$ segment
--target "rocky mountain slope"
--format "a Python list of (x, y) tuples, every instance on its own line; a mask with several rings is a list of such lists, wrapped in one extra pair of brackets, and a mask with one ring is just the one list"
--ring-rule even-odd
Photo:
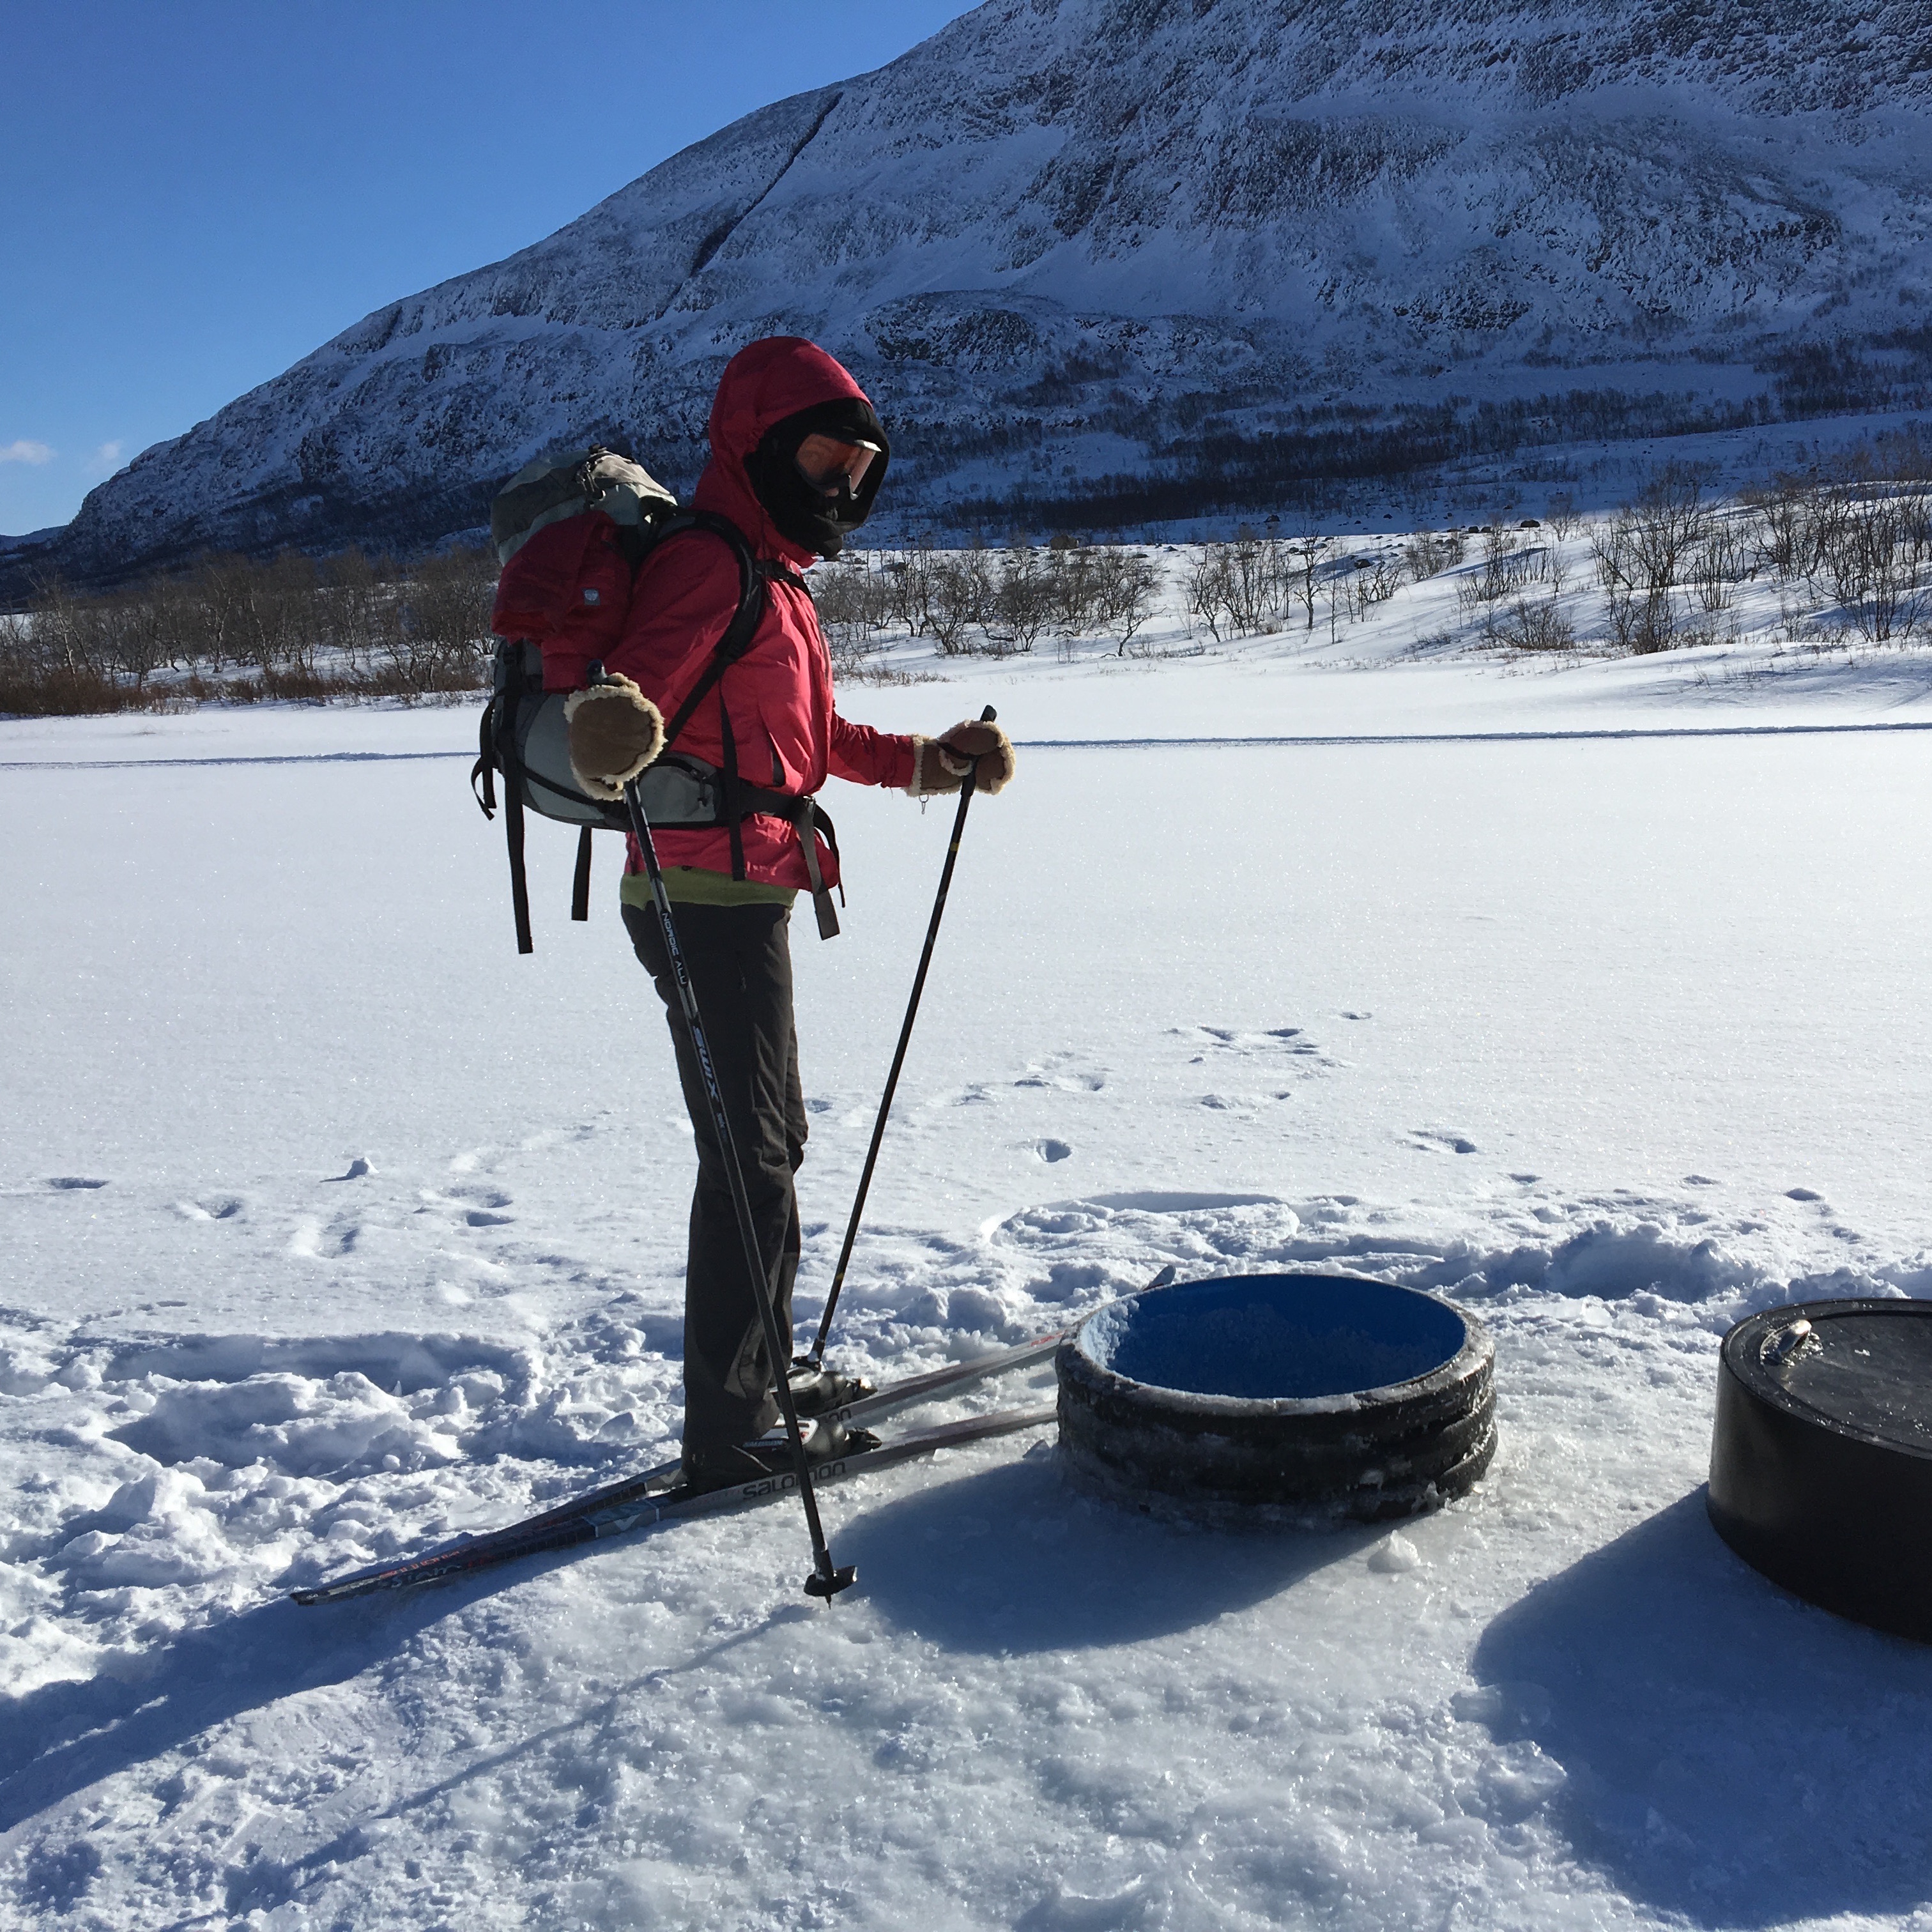
[[(1922, 0), (1602, 0), (1594, 7), (1490, 0), (990, 0), (885, 69), (769, 106), (678, 154), (536, 246), (384, 308), (96, 490), (56, 545), (10, 551), (0, 571), (17, 578), (28, 556), (93, 578), (165, 564), (203, 548), (421, 543), (480, 524), (496, 484), (537, 449), (562, 439), (622, 440), (675, 484), (695, 474), (708, 392), (730, 352), (760, 333), (808, 333), (848, 360), (877, 395), (898, 441), (897, 504), (941, 521), (998, 501), (1066, 520), (1161, 512), (1160, 478), (1246, 501), (1306, 475), (1400, 466), (1451, 452), (1481, 430), (1468, 398), (1501, 404), (1504, 434), (1558, 434), (1576, 410), (1600, 434), (1916, 398), (1932, 372), (1932, 17)], [(1558, 407), (1528, 399), (1576, 390), (1594, 400)]]

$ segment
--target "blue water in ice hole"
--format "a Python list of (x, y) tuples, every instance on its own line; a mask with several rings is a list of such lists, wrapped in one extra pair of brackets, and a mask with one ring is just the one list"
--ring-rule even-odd
[(1077, 1346), (1093, 1361), (1136, 1382), (1178, 1390), (1254, 1400), (1335, 1396), (1384, 1387), (1424, 1375), (1454, 1358), (1467, 1339), (1463, 1318), (1449, 1306), (1419, 1292), (1358, 1278), (1292, 1273), (1219, 1278), (1124, 1299), (1099, 1311), (1082, 1327)]

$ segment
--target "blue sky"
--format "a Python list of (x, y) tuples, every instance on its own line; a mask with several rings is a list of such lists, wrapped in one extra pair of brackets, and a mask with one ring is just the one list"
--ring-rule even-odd
[(562, 9), (520, 0), (8, 0), (0, 39), (0, 532), (17, 534), (70, 518), (88, 490), (152, 442), (179, 434), (384, 302), (500, 257), (549, 233), (669, 154), (766, 101), (885, 64), (968, 8), (963, 0), (628, 0), (626, 5)]

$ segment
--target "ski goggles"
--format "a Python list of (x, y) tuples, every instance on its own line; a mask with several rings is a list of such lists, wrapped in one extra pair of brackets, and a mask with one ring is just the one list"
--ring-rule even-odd
[(878, 444), (861, 439), (852, 440), (816, 431), (802, 439), (794, 458), (795, 466), (808, 488), (824, 497), (856, 495), (874, 459), (883, 453)]

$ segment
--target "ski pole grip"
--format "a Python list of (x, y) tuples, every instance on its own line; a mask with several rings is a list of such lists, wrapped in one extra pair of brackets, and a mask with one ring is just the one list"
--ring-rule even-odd
[[(962, 794), (969, 794), (976, 789), (976, 774), (981, 754), (974, 754), (969, 760), (970, 771), (962, 786)], [(994, 707), (990, 704), (983, 708), (979, 722), (990, 724), (996, 721), (997, 713)]]

